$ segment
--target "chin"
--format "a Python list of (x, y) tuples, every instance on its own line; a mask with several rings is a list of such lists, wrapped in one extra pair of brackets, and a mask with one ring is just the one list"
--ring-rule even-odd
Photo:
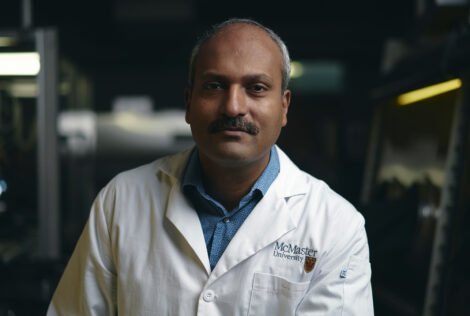
[(251, 160), (249, 155), (243, 152), (237, 151), (231, 151), (226, 150), (222, 151), (216, 151), (218, 152), (211, 153), (210, 158), (215, 161), (229, 163), (243, 163), (243, 162)]
[(205, 153), (208, 158), (217, 164), (224, 165), (228, 167), (237, 167), (246, 165), (254, 162), (261, 159), (265, 156), (265, 152), (254, 151), (247, 148), (241, 148), (237, 146), (231, 146), (225, 147), (221, 148), (212, 148), (210, 151)]

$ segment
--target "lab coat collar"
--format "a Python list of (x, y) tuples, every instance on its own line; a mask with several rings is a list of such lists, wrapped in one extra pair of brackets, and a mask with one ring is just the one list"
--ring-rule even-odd
[(307, 182), (307, 175), (297, 167), (281, 149), (276, 145), (276, 148), (279, 156), (280, 166), (280, 173), (273, 184), (274, 184), (278, 195), (283, 197), (287, 199), (293, 196), (299, 195), (306, 194), (308, 189)]
[(210, 265), (203, 233), (197, 214), (181, 191), (181, 181), (182, 175), (192, 149), (176, 155), (163, 159), (159, 169), (171, 178), (171, 189), (165, 215), (182, 235), (194, 251), (211, 279), (217, 278), (239, 263), (275, 241), (288, 232), (296, 228), (296, 218), (291, 214), (286, 201), (293, 196), (305, 194), (307, 190), (307, 177), (299, 176), (300, 171), (280, 148), (276, 146), (280, 163), (280, 172), (264, 197), (257, 205), (245, 221), (233, 238), (211, 274)]
[[(300, 177), (306, 180), (302, 183), (298, 183), (298, 179), (295, 175), (303, 173), (276, 144), (275, 147), (279, 156), (280, 168), (280, 173), (274, 182), (281, 182), (281, 189), (279, 194), (285, 198), (301, 194), (305, 194), (307, 189), (305, 185), (307, 177)], [(159, 169), (174, 179), (180, 186), (182, 176), (193, 147), (182, 152), (172, 156), (165, 157), (160, 165)]]

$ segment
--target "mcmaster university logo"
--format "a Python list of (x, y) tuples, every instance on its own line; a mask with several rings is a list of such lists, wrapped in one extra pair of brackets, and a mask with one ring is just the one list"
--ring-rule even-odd
[(312, 271), (314, 267), (316, 262), (316, 258), (307, 256), (305, 258), (304, 266), (304, 270), (308, 273)]
[(273, 256), (284, 259), (296, 261), (300, 262), (304, 261), (304, 270), (308, 273), (312, 271), (315, 265), (316, 261), (316, 255), (318, 251), (314, 249), (307, 247), (301, 247), (297, 245), (289, 243), (275, 241)]

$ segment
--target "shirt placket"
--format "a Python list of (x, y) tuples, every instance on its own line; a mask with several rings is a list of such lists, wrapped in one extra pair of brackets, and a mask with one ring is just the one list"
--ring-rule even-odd
[(225, 223), (223, 218), (217, 222), (214, 232), (213, 240), (212, 242), (210, 254), (210, 261), (212, 269), (214, 268), (216, 263), (220, 258), (221, 257), (224, 250), (221, 246), (223, 244), (222, 241), (223, 239), (227, 238), (227, 225), (230, 223)]

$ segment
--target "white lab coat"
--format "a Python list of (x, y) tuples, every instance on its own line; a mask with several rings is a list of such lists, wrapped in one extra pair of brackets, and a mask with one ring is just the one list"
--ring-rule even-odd
[[(189, 151), (170, 157), (163, 158), (152, 163), (118, 175), (100, 192), (93, 205), (89, 220), (80, 238), (49, 306), (48, 315), (268, 315), (349, 315), (366, 316), (373, 315), (368, 244), (362, 216), (345, 200), (335, 193), (324, 183), (298, 169), (279, 148), (280, 172), (264, 197), (253, 210), (229, 244), (213, 271), (211, 270), (201, 225), (195, 210), (181, 192), (181, 176), (189, 155)], [(313, 270), (306, 273), (305, 254), (316, 260)]]

